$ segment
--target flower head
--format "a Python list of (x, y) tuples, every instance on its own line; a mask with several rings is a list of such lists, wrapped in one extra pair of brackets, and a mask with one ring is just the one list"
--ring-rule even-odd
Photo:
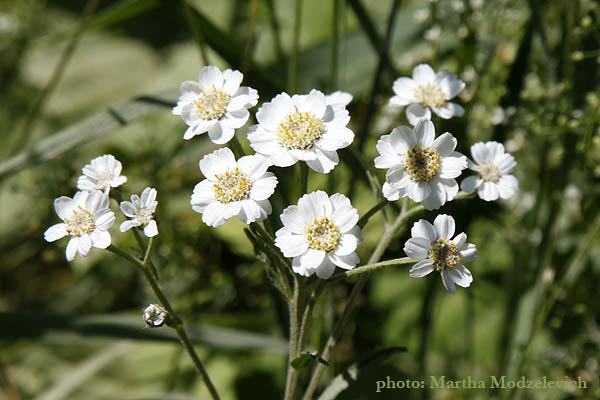
[(120, 175), (123, 165), (110, 154), (106, 154), (92, 159), (90, 163), (86, 165), (82, 168), (83, 175), (78, 178), (77, 183), (77, 188), (82, 191), (102, 190), (108, 195), (111, 187), (118, 187), (127, 181), (127, 177)]
[(455, 228), (455, 221), (451, 216), (442, 214), (435, 218), (433, 225), (422, 218), (414, 224), (411, 230), (411, 238), (405, 243), (404, 250), (408, 257), (418, 261), (410, 270), (410, 277), (422, 277), (434, 271), (440, 271), (444, 287), (451, 293), (455, 293), (455, 284), (465, 288), (470, 286), (473, 280), (471, 273), (462, 263), (472, 261), (476, 256), (476, 245), (466, 242), (467, 236), (464, 232), (454, 236)]
[(153, 219), (156, 208), (158, 204), (156, 200), (157, 192), (154, 188), (146, 187), (141, 194), (141, 198), (137, 194), (131, 195), (131, 202), (127, 201), (120, 202), (120, 208), (125, 216), (131, 218), (120, 225), (120, 231), (124, 232), (134, 227), (138, 227), (143, 228), (145, 236), (150, 237), (156, 236), (158, 232), (156, 221)]
[(229, 218), (236, 216), (242, 221), (248, 224), (252, 222), (264, 220), (272, 211), (268, 198), (272, 195), (277, 184), (277, 179), (273, 173), (266, 171), (270, 165), (267, 159), (260, 155), (245, 156), (236, 161), (234, 155), (229, 148), (221, 148), (205, 156), (199, 163), (200, 169), (206, 178), (195, 186), (191, 199), (192, 210), (203, 214), (202, 219), (207, 225), (215, 227), (221, 225)]
[(46, 241), (53, 242), (69, 234), (71, 238), (66, 247), (66, 257), (68, 261), (72, 261), (77, 253), (84, 258), (92, 247), (103, 249), (107, 248), (111, 242), (111, 237), (108, 230), (113, 224), (115, 217), (114, 213), (108, 208), (109, 198), (105, 193), (96, 190), (92, 192), (77, 192), (73, 198), (63, 196), (55, 199), (54, 206), (56, 213), (64, 221), (48, 228), (45, 232), (44, 237)]
[(358, 212), (351, 204), (347, 197), (339, 193), (329, 196), (324, 191), (317, 191), (305, 195), (300, 198), (297, 205), (286, 207), (281, 216), (283, 227), (276, 232), (275, 245), (280, 248), (284, 256), (292, 258), (292, 267), (294, 272), (304, 276), (310, 276), (316, 272), (318, 278), (327, 279), (332, 275), (336, 266), (345, 269), (353, 269), (360, 260), (355, 251), (362, 238), (360, 229), (356, 224), (358, 220)]
[(406, 111), (407, 118), (411, 124), (415, 125), (421, 119), (431, 119), (431, 110), (440, 117), (444, 119), (449, 119), (455, 116), (463, 116), (464, 110), (460, 105), (447, 101), (452, 99), (465, 87), (465, 83), (454, 74), (445, 70), (441, 70), (436, 74), (428, 64), (419, 64), (413, 70), (412, 78), (404, 77), (398, 78), (393, 85), (393, 90), (395, 94), (390, 100), (390, 105), (402, 106), (409, 105)]
[(466, 156), (454, 151), (458, 142), (451, 134), (447, 132), (434, 139), (435, 135), (434, 124), (430, 121), (424, 120), (418, 122), (414, 129), (404, 126), (397, 127), (388, 135), (382, 136), (376, 145), (380, 155), (375, 158), (375, 166), (382, 169), (389, 168), (386, 174), (386, 181), (383, 186), (383, 193), (386, 198), (391, 201), (408, 196), (414, 201), (420, 203), (429, 210), (437, 209), (447, 202), (452, 200), (458, 192), (458, 186), (456, 179), (467, 166)]
[(172, 109), (173, 114), (181, 116), (185, 123), (189, 126), (184, 135), (184, 139), (188, 140), (197, 135), (207, 132), (211, 140), (217, 144), (225, 144), (233, 138), (234, 130), (241, 127), (247, 122), (249, 115), (248, 109), (255, 106), (258, 101), (258, 95), (256, 90), (246, 86), (239, 86), (244, 76), (239, 71), (227, 69), (223, 71), (214, 66), (206, 66), (200, 72), (198, 82), (192, 81), (186, 81), (182, 83), (180, 89), (181, 93), (176, 107)]
[(475, 161), (468, 160), (468, 167), (477, 174), (464, 179), (461, 183), (461, 188), (465, 191), (469, 192), (476, 189), (480, 198), (486, 201), (493, 201), (499, 198), (507, 199), (513, 196), (519, 188), (519, 182), (512, 173), (517, 164), (513, 156), (505, 151), (503, 144), (493, 141), (484, 143), (482, 142), (475, 143), (471, 148), (471, 155)]
[(354, 133), (346, 127), (350, 119), (344, 103), (347, 99), (332, 97), (328, 101), (323, 93), (314, 89), (307, 95), (295, 95), (291, 97), (286, 93), (281, 93), (269, 102), (262, 105), (255, 116), (260, 124), (249, 127), (248, 138), (253, 149), (258, 153), (268, 157), (273, 164), (280, 167), (291, 166), (300, 160), (305, 161), (310, 168), (322, 173), (327, 173), (332, 170), (339, 161), (336, 151), (350, 145), (354, 138)]

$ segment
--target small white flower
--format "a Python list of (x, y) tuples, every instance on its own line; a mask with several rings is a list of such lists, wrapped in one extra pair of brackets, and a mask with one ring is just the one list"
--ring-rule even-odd
[(349, 270), (354, 268), (359, 263), (359, 258), (355, 251), (362, 238), (360, 229), (356, 224), (358, 220), (358, 212), (351, 204), (349, 199), (344, 195), (337, 193), (329, 197), (324, 191), (317, 191), (305, 195), (300, 198), (297, 206), (293, 205), (286, 208), (281, 215), (281, 220), (284, 226), (276, 232), (275, 245), (280, 248), (284, 256), (291, 258), (293, 271), (303, 276), (310, 276), (316, 272), (318, 278), (327, 279), (332, 275), (336, 266)]
[(307, 95), (295, 95), (291, 97), (286, 93), (279, 94), (269, 102), (262, 105), (255, 116), (260, 124), (251, 126), (248, 133), (248, 138), (252, 147), (256, 152), (269, 158), (272, 164), (281, 167), (291, 166), (300, 160), (305, 161), (310, 168), (321, 173), (328, 173), (340, 162), (336, 150), (349, 146), (354, 138), (354, 133), (346, 127), (350, 119), (349, 114), (345, 107), (343, 95), (330, 97), (329, 102), (323, 93), (314, 89)]
[(77, 192), (73, 198), (62, 196), (54, 200), (54, 207), (57, 214), (64, 222), (53, 225), (45, 231), (44, 237), (46, 241), (53, 242), (69, 234), (71, 238), (66, 247), (66, 259), (71, 262), (77, 253), (84, 258), (92, 247), (105, 249), (111, 244), (111, 237), (108, 230), (113, 224), (115, 217), (114, 213), (109, 209), (109, 198), (105, 193), (96, 190), (92, 192)]
[(169, 319), (169, 314), (164, 308), (159, 305), (155, 304), (151, 304), (143, 311), (143, 320), (149, 327), (154, 328), (163, 326)]
[(247, 121), (249, 117), (248, 109), (255, 106), (258, 101), (258, 95), (256, 90), (246, 86), (239, 86), (244, 76), (240, 71), (228, 69), (221, 71), (216, 66), (205, 66), (199, 74), (198, 82), (192, 81), (186, 81), (182, 83), (180, 89), (181, 93), (176, 107), (171, 112), (176, 115), (180, 115), (188, 126), (183, 138), (188, 140), (197, 135), (207, 132), (211, 140), (217, 144), (225, 144), (233, 138), (235, 129), (242, 127)]
[(389, 168), (386, 174), (386, 181), (383, 186), (383, 193), (387, 200), (393, 201), (407, 196), (414, 201), (420, 203), (428, 210), (437, 209), (447, 202), (452, 200), (458, 192), (458, 186), (456, 179), (467, 166), (467, 161), (465, 156), (455, 151), (457, 141), (450, 133), (446, 132), (434, 140), (435, 134), (434, 126), (431, 121), (425, 120), (419, 122), (414, 129), (404, 126), (397, 127), (388, 135), (382, 135), (376, 146), (380, 155), (375, 158), (375, 166), (382, 169)]
[(517, 164), (513, 156), (505, 151), (503, 144), (494, 141), (490, 141), (485, 143), (481, 142), (475, 143), (471, 148), (471, 155), (475, 161), (468, 160), (468, 167), (477, 173), (477, 175), (467, 177), (461, 183), (461, 188), (467, 192), (477, 189), (479, 197), (486, 201), (493, 201), (499, 198), (507, 199), (513, 196), (519, 188), (519, 182), (512, 173)]
[(431, 110), (440, 117), (444, 119), (449, 119), (455, 116), (463, 116), (464, 110), (460, 105), (447, 101), (452, 99), (465, 87), (465, 83), (454, 74), (446, 70), (442, 70), (436, 74), (428, 64), (419, 64), (413, 70), (412, 79), (407, 77), (400, 77), (393, 84), (393, 90), (395, 94), (389, 101), (391, 105), (402, 106), (409, 105), (406, 111), (407, 118), (413, 126), (421, 119), (431, 119)]
[(127, 181), (127, 177), (120, 175), (123, 166), (120, 161), (116, 160), (114, 156), (110, 154), (106, 154), (92, 159), (90, 163), (86, 165), (82, 168), (83, 175), (78, 178), (77, 183), (77, 188), (82, 191), (102, 190), (108, 195), (111, 187), (115, 188), (121, 185)]
[(455, 293), (455, 284), (465, 288), (470, 286), (473, 280), (471, 273), (462, 263), (472, 261), (476, 256), (476, 248), (474, 244), (466, 243), (467, 236), (464, 232), (454, 236), (455, 228), (455, 221), (451, 216), (442, 214), (435, 218), (433, 225), (422, 218), (414, 224), (411, 230), (411, 238), (405, 243), (404, 250), (408, 257), (418, 261), (410, 270), (410, 276), (418, 278), (427, 275), (435, 270), (440, 271), (444, 286), (450, 293)]
[(123, 222), (120, 226), (120, 231), (124, 232), (134, 227), (138, 227), (143, 228), (144, 235), (148, 237), (153, 237), (158, 234), (158, 230), (156, 222), (153, 218), (158, 203), (156, 200), (157, 192), (154, 188), (146, 187), (141, 194), (141, 198), (137, 194), (131, 195), (131, 202), (127, 201), (120, 202), (120, 208), (125, 216), (132, 219)]
[(200, 159), (199, 166), (206, 179), (197, 184), (194, 189), (191, 198), (192, 209), (197, 212), (202, 213), (202, 220), (208, 225), (214, 227), (220, 226), (228, 219), (235, 216), (246, 224), (257, 221), (262, 221), (273, 211), (268, 199), (273, 193), (277, 184), (277, 179), (273, 173), (266, 171), (270, 165), (267, 159), (260, 155), (245, 156), (236, 161), (234, 155), (229, 148), (220, 148)]

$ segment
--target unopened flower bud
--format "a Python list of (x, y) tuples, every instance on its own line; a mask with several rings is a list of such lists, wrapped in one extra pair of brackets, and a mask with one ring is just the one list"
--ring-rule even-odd
[(169, 320), (169, 314), (164, 308), (159, 305), (155, 304), (151, 304), (144, 310), (143, 317), (144, 321), (150, 328), (160, 327)]

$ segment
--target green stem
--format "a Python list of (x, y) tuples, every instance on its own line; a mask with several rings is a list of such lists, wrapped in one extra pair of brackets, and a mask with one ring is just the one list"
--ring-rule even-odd
[(305, 163), (300, 163), (300, 197), (308, 192), (308, 179), (309, 169), (307, 164)]
[(302, 4), (303, 0), (295, 0), (295, 15), (293, 29), (293, 36), (291, 53), (289, 58), (288, 71), (288, 91), (290, 95), (295, 93), (297, 88), (297, 70), (299, 47), (300, 28), (301, 24), (302, 10)]
[(400, 258), (369, 264), (346, 271), (341, 272), (335, 274), (326, 281), (328, 284), (336, 282), (351, 277), (373, 272), (373, 271), (387, 267), (415, 263), (416, 261), (408, 257), (403, 257), (405, 258)]
[(387, 199), (383, 199), (378, 203), (370, 209), (358, 220), (357, 224), (362, 230), (367, 223), (370, 218), (380, 210), (390, 203)]
[(300, 302), (300, 282), (298, 277), (294, 276), (294, 291), (292, 300), (289, 304), (290, 322), (289, 345), (289, 356), (287, 368), (287, 374), (285, 394), (284, 399), (290, 400), (294, 398), (297, 385), (298, 377), (297, 372), (291, 363), (299, 354), (298, 348), (299, 330), (298, 310)]
[(172, 321), (169, 326), (175, 330), (183, 346), (188, 353), (193, 363), (203, 380), (213, 400), (219, 400), (219, 396), (209, 376), (195, 350), (192, 343), (187, 334), (183, 326), (183, 322), (176, 314), (168, 299), (163, 292), (154, 276), (146, 263), (149, 259), (152, 248), (152, 239), (147, 250), (143, 261), (136, 258), (112, 244), (106, 249), (121, 257), (140, 268), (153, 291), (169, 314)]

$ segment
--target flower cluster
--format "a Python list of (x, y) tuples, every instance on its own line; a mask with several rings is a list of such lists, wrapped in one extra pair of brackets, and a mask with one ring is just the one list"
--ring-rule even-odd
[[(113, 155), (107, 154), (95, 158), (82, 168), (82, 174), (77, 180), (77, 187), (79, 191), (71, 198), (64, 195), (54, 200), (54, 211), (63, 222), (53, 225), (45, 231), (44, 237), (46, 241), (53, 242), (66, 236), (71, 236), (66, 248), (66, 259), (71, 262), (77, 253), (84, 258), (92, 247), (106, 250), (111, 244), (111, 236), (109, 231), (115, 220), (115, 214), (109, 207), (109, 200), (110, 189), (118, 187), (127, 181), (126, 177), (121, 175), (122, 165)], [(154, 216), (158, 204), (156, 200), (157, 192), (154, 188), (145, 188), (141, 193), (141, 197), (135, 194), (131, 196), (131, 202), (125, 201), (121, 202), (120, 207), (123, 214), (131, 219), (124, 221), (120, 227), (121, 233), (134, 227), (142, 229), (147, 238), (158, 235), (158, 229)]]

